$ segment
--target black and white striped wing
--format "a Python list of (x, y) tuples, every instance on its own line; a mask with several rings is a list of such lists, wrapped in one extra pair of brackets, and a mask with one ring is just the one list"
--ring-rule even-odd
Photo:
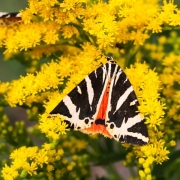
[(143, 145), (147, 143), (149, 139), (148, 137), (148, 133), (147, 128), (145, 124), (145, 120), (143, 119), (138, 111), (139, 102), (138, 101), (136, 95), (130, 82), (125, 74), (120, 67), (116, 64), (110, 64), (110, 63), (106, 65), (110, 68), (109, 69), (111, 76), (111, 84), (109, 90), (109, 99), (106, 114), (106, 126), (107, 130), (113, 137), (115, 139), (118, 141), (133, 144)]
[(81, 130), (92, 127), (91, 126), (93, 122), (94, 123), (95, 119), (95, 115), (97, 112), (100, 101), (105, 84), (105, 72), (103, 71), (103, 67), (100, 67), (94, 71), (90, 74), (75, 87), (69, 94), (65, 96), (61, 102), (49, 113), (52, 114), (59, 114), (64, 117), (66, 121), (69, 125), (69, 127), (75, 130)]
[(138, 101), (132, 86), (127, 78), (125, 74), (111, 57), (106, 64), (98, 68), (90, 74), (83, 80), (52, 110), (50, 114), (59, 114), (64, 117), (67, 124), (73, 129), (82, 131), (86, 133), (100, 133), (108, 137), (116, 139), (117, 141), (134, 144), (143, 145), (148, 142), (148, 134), (146, 125), (144, 123), (144, 119), (140, 115), (138, 111)]

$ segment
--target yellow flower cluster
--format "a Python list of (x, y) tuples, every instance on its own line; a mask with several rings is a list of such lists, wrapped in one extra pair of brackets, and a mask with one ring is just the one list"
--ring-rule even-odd
[(53, 117), (48, 119), (47, 115), (44, 114), (41, 118), (40, 121), (39, 128), (42, 132), (46, 134), (47, 137), (55, 141), (57, 141), (59, 138), (61, 134), (65, 134), (65, 131), (67, 127), (67, 125), (64, 121), (64, 119), (60, 118), (60, 115), (58, 116)]
[(27, 97), (36, 95), (37, 94), (46, 90), (48, 90), (52, 88), (57, 88), (58, 86), (59, 85), (63, 83), (63, 79), (60, 77), (62, 76), (61, 73), (65, 74), (64, 75), (64, 76), (68, 76), (68, 75), (67, 71), (62, 72), (59, 68), (58, 63), (52, 61), (49, 65), (46, 64), (42, 67), (41, 72), (37, 72), (34, 76), (34, 74), (27, 74), (27, 76), (26, 77), (20, 76), (22, 77), (18, 80), (14, 80), (7, 88), (7, 83), (3, 83), (0, 85), (2, 89), (1, 91), (3, 92), (7, 91), (6, 97), (6, 101), (12, 106), (16, 106), (17, 104), (21, 105), (26, 101)]
[(66, 0), (62, 2), (55, 0), (52, 1), (46, 0), (41, 1), (31, 0), (29, 2), (29, 7), (22, 11), (21, 10), (22, 18), (22, 23), (14, 27), (6, 28), (8, 27), (0, 27), (1, 32), (0, 37), (1, 46), (3, 45), (7, 48), (7, 52), (15, 52), (18, 50), (24, 50), (45, 44), (47, 45), (72, 44), (82, 43), (84, 40), (82, 35), (87, 36), (87, 32), (89, 35), (89, 41), (98, 45), (100, 49), (107, 48), (110, 44), (118, 42), (118, 43), (132, 41), (136, 44), (143, 44), (145, 40), (149, 37), (149, 30), (153, 33), (161, 32), (163, 23), (168, 24), (171, 26), (179, 26), (179, 9), (173, 3), (173, 1), (164, 1), (162, 6), (158, 5), (158, 0), (148, 1), (141, 0), (137, 1), (133, 0), (110, 0), (108, 3), (101, 1), (90, 6), (88, 5), (88, 1), (76, 0)]
[[(82, 168), (83, 172), (79, 173), (82, 174), (86, 175), (87, 173), (88, 172), (84, 169), (88, 166), (83, 161), (88, 158), (86, 157), (88, 156), (84, 155), (80, 158), (76, 155), (74, 155), (86, 148), (87, 144), (87, 142), (82, 141), (84, 140), (79, 141), (78, 139), (74, 138), (70, 138), (70, 140), (67, 139), (67, 137), (64, 137), (64, 140), (60, 148), (59, 146), (55, 149), (53, 143), (49, 144), (44, 144), (41, 149), (36, 146), (32, 147), (26, 147), (24, 146), (20, 148), (15, 150), (11, 153), (10, 158), (12, 160), (12, 164), (13, 165), (9, 166), (6, 164), (2, 171), (2, 177), (6, 180), (12, 180), (18, 178), (25, 178), (29, 176), (38, 175), (37, 170), (38, 172), (41, 168), (41, 171), (47, 171), (46, 176), (50, 178), (51, 179), (56, 179), (65, 176), (63, 175), (70, 171), (72, 173), (70, 177), (74, 178), (78, 176), (73, 172), (73, 170), (75, 166)], [(72, 156), (71, 158), (64, 156), (64, 150), (68, 151), (69, 147), (72, 151), (71, 152)], [(54, 163), (58, 163), (59, 167), (57, 169), (54, 165)], [(44, 176), (40, 176), (38, 177), (42, 177)], [(84, 168), (83, 166), (84, 163)]]
[[(40, 72), (36, 72), (36, 74), (27, 74), (25, 77), (21, 76), (20, 80), (15, 80), (9, 84), (10, 83), (0, 83), (0, 93), (5, 94), (5, 100), (12, 106), (16, 106), (17, 104), (21, 105), (25, 103), (29, 105), (29, 101), (33, 102), (33, 97), (45, 91), (49, 91), (53, 89), (55, 90), (59, 87), (64, 85), (64, 79), (70, 76), (69, 80), (67, 84), (67, 88), (63, 91), (63, 95), (61, 95), (61, 98), (73, 89), (74, 86), (78, 83), (90, 72), (98, 67), (101, 63), (106, 61), (105, 56), (100, 57), (101, 53), (93, 46), (87, 43), (83, 47), (84, 51), (83, 51), (77, 56), (62, 57), (58, 60), (56, 62), (52, 61), (51, 63), (43, 65)], [(100, 58), (97, 62), (94, 62), (94, 59), (98, 59), (96, 58)], [(79, 66), (83, 67), (82, 71), (79, 70)], [(55, 104), (54, 103), (48, 112), (53, 108)], [(56, 104), (60, 99), (56, 98)], [(87, 64), (91, 64), (88, 67)], [(72, 70), (71, 67), (75, 67)], [(34, 101), (36, 101), (35, 97)]]
[[(78, 179), (77, 175), (82, 174), (83, 179), (89, 172), (89, 166), (86, 154), (79, 157), (76, 155), (86, 149), (87, 145), (86, 141), (61, 135), (66, 133), (67, 126), (60, 116), (53, 117), (48, 114), (62, 99), (67, 94), (89, 73), (98, 67), (102, 63), (107, 62), (103, 54), (113, 53), (114, 60), (122, 60), (118, 63), (125, 66), (129, 65), (132, 59), (144, 59), (143, 53), (151, 51), (150, 56), (159, 65), (156, 70), (150, 70), (148, 66), (144, 63), (137, 63), (125, 71), (132, 84), (140, 102), (139, 110), (145, 118), (149, 131), (149, 136), (150, 140), (147, 146), (139, 147), (134, 147), (132, 152), (129, 152), (126, 157), (125, 165), (131, 164), (134, 158), (138, 158), (139, 174), (141, 180), (153, 179), (152, 170), (155, 163), (161, 164), (167, 159), (170, 152), (168, 148), (176, 145), (175, 138), (176, 134), (180, 129), (180, 125), (174, 126), (173, 122), (164, 118), (165, 104), (171, 110), (167, 110), (168, 118), (172, 118), (177, 123), (179, 123), (180, 92), (175, 85), (179, 84), (180, 77), (179, 48), (179, 39), (175, 33), (171, 33), (169, 40), (163, 36), (158, 39), (159, 46), (144, 42), (149, 38), (152, 33), (159, 33), (168, 27), (180, 26), (180, 21), (179, 17), (180, 11), (172, 0), (168, 1), (166, 0), (160, 5), (158, 0), (112, 0), (106, 1), (68, 0), (61, 1), (55, 0), (29, 0), (29, 7), (21, 11), (22, 18), (21, 22), (12, 26), (0, 26), (0, 47), (6, 47), (5, 56), (7, 59), (12, 57), (15, 53), (23, 55), (24, 59), (24, 64), (31, 62), (31, 67), (26, 68), (26, 71), (33, 72), (10, 82), (0, 82), (0, 94), (3, 100), (1, 106), (9, 104), (12, 108), (18, 105), (26, 107), (29, 119), (32, 119), (38, 115), (39, 106), (45, 106), (44, 113), (41, 115), (38, 128), (43, 133), (49, 138), (51, 144), (44, 144), (42, 148), (34, 147), (22, 147), (14, 151), (11, 155), (12, 165), (5, 165), (2, 171), (3, 178), (7, 180), (11, 179), (22, 178), (35, 175), (41, 175), (36, 172), (45, 168), (46, 176), (50, 179), (66, 179), (67, 176), (73, 179)], [(6, 117), (3, 117), (3, 122), (0, 123), (0, 129), (2, 126), (1, 137), (6, 139), (8, 133), (13, 131)], [(168, 44), (174, 44), (173, 53), (166, 54), (165, 47)], [(49, 58), (49, 62), (41, 65), (39, 60), (45, 56)], [(17, 122), (18, 126), (22, 126), (19, 132), (24, 132), (24, 124)], [(163, 87), (162, 92), (164, 99), (160, 100), (160, 95), (159, 90)], [(65, 156), (63, 152), (70, 152), (70, 156)], [(56, 61), (50, 60), (51, 57), (55, 57)], [(42, 69), (37, 69), (40, 64)], [(58, 143), (63, 147), (58, 148)], [(159, 72), (160, 78), (158, 75), (155, 71)], [(174, 127), (173, 131), (170, 127)], [(114, 46), (118, 48), (111, 48)]]
[[(57, 150), (52, 150), (48, 144), (47, 144), (41, 149), (35, 146), (33, 147), (22, 147), (13, 151), (13, 153), (11, 153), (10, 157), (13, 161), (12, 165), (11, 166), (5, 165), (5, 166), (2, 171), (2, 175), (6, 180), (12, 179), (12, 180), (18, 177), (25, 178), (27, 174), (31, 175), (36, 174), (38, 173), (36, 171), (40, 165), (41, 169), (43, 166), (48, 164), (49, 166), (47, 166), (48, 170), (50, 170), (48, 167), (57, 160), (59, 160), (59, 157), (62, 157), (64, 153), (63, 150), (60, 149), (56, 151)], [(52, 168), (51, 171), (53, 170)]]

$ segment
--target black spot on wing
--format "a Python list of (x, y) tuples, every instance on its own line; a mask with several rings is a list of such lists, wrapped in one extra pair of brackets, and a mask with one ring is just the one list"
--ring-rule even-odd
[(88, 124), (89, 123), (89, 119), (86, 118), (85, 120), (85, 124)]
[(105, 127), (105, 120), (99, 119), (98, 118), (95, 122), (96, 125), (101, 124), (99, 125), (104, 125)]
[(110, 127), (110, 129), (114, 129), (114, 124), (111, 124)]

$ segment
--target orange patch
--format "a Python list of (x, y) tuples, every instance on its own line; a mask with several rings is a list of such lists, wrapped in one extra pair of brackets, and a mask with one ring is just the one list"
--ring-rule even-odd
[[(109, 91), (111, 80), (109, 80), (104, 93), (101, 104), (100, 105), (98, 113), (95, 122), (96, 120), (100, 119), (104, 121), (105, 121), (107, 108), (109, 96)], [(106, 126), (99, 124), (97, 124), (94, 122), (90, 128), (83, 129), (82, 132), (89, 133), (87, 134), (92, 133), (98, 133), (102, 134), (107, 137), (112, 138), (112, 137), (109, 133), (106, 128)]]

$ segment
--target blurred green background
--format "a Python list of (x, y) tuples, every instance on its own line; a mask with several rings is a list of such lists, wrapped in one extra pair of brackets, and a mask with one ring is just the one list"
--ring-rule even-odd
[(25, 9), (23, 8), (27, 7), (28, 4), (27, 0), (0, 0), (0, 12), (16, 12), (20, 10), (21, 9)]

